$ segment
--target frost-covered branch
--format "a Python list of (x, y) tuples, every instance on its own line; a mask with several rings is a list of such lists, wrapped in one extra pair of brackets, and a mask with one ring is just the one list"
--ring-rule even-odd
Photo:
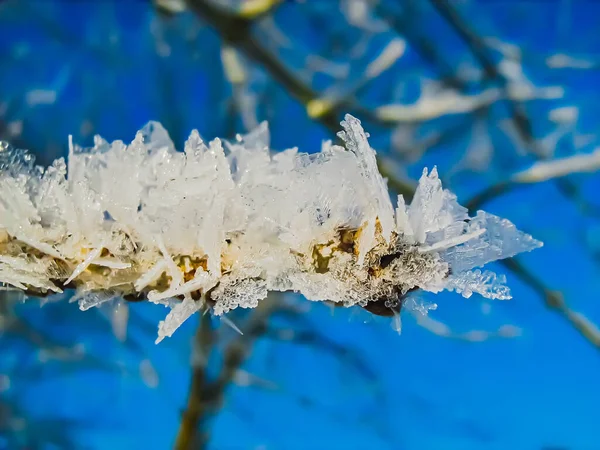
[[(493, 283), (487, 287), (488, 274), (477, 275), (480, 281), (473, 281), (475, 290), (459, 276), (470, 263), (456, 271), (448, 261), (441, 260), (442, 264), (437, 265), (435, 256), (443, 253), (451, 259), (455, 247), (476, 242), (492, 225), (484, 215), (469, 220), (464, 211), (444, 212), (448, 217), (443, 219), (432, 217), (417, 218), (419, 214), (430, 214), (425, 203), (430, 200), (436, 203), (433, 208), (441, 212), (445, 201), (455, 201), (442, 192), (435, 172), (422, 178), (424, 192), (417, 190), (417, 203), (425, 202), (406, 211), (403, 201), (398, 211), (396, 229), (391, 225), (394, 219), (387, 193), (382, 194), (382, 184), (375, 161), (362, 130), (351, 119), (347, 119), (345, 137), (347, 147), (358, 160), (350, 163), (348, 175), (357, 169), (365, 183), (365, 207), (352, 200), (341, 199), (346, 208), (354, 203), (353, 210), (336, 216), (328, 198), (321, 199), (324, 186), (320, 186), (317, 205), (318, 216), (325, 214), (324, 219), (323, 243), (305, 231), (298, 235), (294, 213), (287, 217), (278, 218), (262, 215), (270, 220), (268, 230), (275, 224), (276, 236), (286, 244), (285, 252), (292, 251), (293, 258), (286, 256), (288, 261), (271, 274), (255, 262), (247, 268), (235, 258), (235, 262), (244, 269), (240, 274), (235, 266), (223, 268), (223, 262), (231, 257), (224, 253), (223, 241), (242, 252), (259, 246), (260, 239), (253, 244), (244, 233), (241, 242), (238, 233), (249, 225), (244, 222), (252, 212), (244, 203), (243, 184), (223, 171), (224, 156), (218, 142), (208, 148), (194, 136), (188, 142), (185, 163), (176, 163), (170, 171), (192, 170), (185, 165), (199, 163), (207, 155), (215, 159), (218, 178), (233, 197), (209, 200), (209, 208), (215, 208), (214, 202), (218, 200), (218, 220), (232, 220), (223, 213), (229, 202), (241, 194), (242, 203), (237, 206), (241, 215), (233, 220), (242, 220), (230, 230), (220, 229), (214, 237), (207, 229), (204, 235), (185, 237), (184, 230), (173, 229), (180, 243), (164, 232), (173, 223), (157, 216), (162, 195), (173, 196), (172, 187), (164, 185), (165, 193), (149, 191), (158, 196), (159, 203), (150, 207), (151, 217), (146, 219), (146, 209), (142, 213), (139, 201), (146, 194), (144, 185), (131, 187), (135, 194), (122, 205), (107, 205), (111, 201), (110, 187), (85, 188), (83, 193), (74, 193), (71, 173), (62, 199), (51, 199), (68, 209), (62, 214), (68, 218), (64, 227), (70, 237), (82, 234), (80, 229), (71, 230), (74, 224), (80, 227), (78, 216), (84, 209), (82, 201), (94, 200), (97, 189), (110, 189), (105, 193), (101, 192), (92, 215), (99, 216), (91, 222), (112, 224), (94, 238), (97, 242), (87, 242), (85, 251), (77, 250), (76, 246), (58, 251), (55, 245), (30, 236), (16, 229), (20, 219), (8, 225), (5, 239), (8, 247), (15, 240), (53, 259), (47, 267), (35, 260), (36, 268), (26, 267), (26, 263), (11, 256), (3, 262), (13, 271), (5, 276), (8, 282), (31, 292), (45, 292), (62, 289), (54, 281), (67, 287), (73, 286), (86, 295), (91, 292), (94, 296), (90, 304), (89, 295), (81, 300), (82, 307), (103, 302), (116, 295), (148, 297), (151, 301), (163, 303), (173, 308), (166, 321), (161, 323), (159, 336), (170, 336), (181, 322), (199, 309), (198, 295), (210, 303), (216, 313), (222, 313), (238, 306), (254, 306), (265, 294), (267, 290), (298, 290), (310, 299), (324, 299), (347, 305), (359, 304), (366, 307), (370, 301), (396, 304), (405, 293), (416, 288), (437, 291), (445, 287), (469, 295), (473, 291), (502, 298), (498, 286)], [(205, 15), (221, 24), (219, 30), (225, 29), (228, 41), (262, 63), (299, 97), (307, 100), (315, 94), (304, 86), (280, 64), (273, 60), (248, 34), (249, 23), (236, 16), (232, 17), (208, 3), (193, 3)], [(160, 176), (162, 167), (152, 167), (166, 158), (171, 159), (172, 143), (158, 133), (158, 143), (140, 136), (131, 145), (137, 149), (128, 156), (141, 166), (148, 166), (152, 177)], [(408, 284), (385, 273), (399, 270), (394, 260), (404, 258), (410, 266), (412, 258), (417, 258), (428, 270), (418, 273), (408, 273)], [(60, 164), (46, 174), (43, 186), (46, 190), (60, 184), (67, 171)], [(92, 173), (86, 173), (86, 157), (72, 152), (69, 165), (73, 166), (73, 160), (80, 159), (79, 186), (92, 179)], [(113, 159), (125, 168), (117, 149), (103, 156), (101, 149), (107, 143), (97, 142), (93, 157)], [(334, 147), (330, 147), (335, 152), (323, 151), (323, 161), (339, 168), (342, 153)], [(318, 274), (333, 278), (334, 284), (323, 283), (315, 292), (312, 275), (307, 278), (304, 273), (314, 271)], [(184, 189), (185, 183), (175, 191), (183, 196), (179, 206), (186, 220), (191, 220), (184, 211), (192, 200)], [(470, 267), (483, 263), (508, 254), (501, 246)], [(448, 226), (455, 226), (454, 222), (464, 224), (455, 228), (448, 234), (428, 237), (428, 233), (441, 232)], [(261, 261), (262, 255), (251, 250), (245, 257), (253, 261)], [(38, 278), (18, 278), (27, 275), (27, 270), (38, 270)], [(43, 221), (38, 212), (25, 220)], [(336, 250), (348, 247), (341, 252), (349, 255), (339, 259)], [(365, 260), (369, 263), (367, 280), (360, 272), (365, 272)], [(202, 180), (191, 179), (192, 184), (199, 184), (195, 189), (201, 189)], [(69, 195), (75, 195), (75, 205), (68, 205)], [(100, 289), (109, 293), (98, 298), (95, 292)], [(127, 253), (135, 253), (140, 247), (142, 252), (133, 259)], [(305, 226), (311, 224), (309, 216), (299, 223)], [(443, 220), (429, 230), (431, 220)], [(181, 303), (168, 302), (168, 298), (179, 298)], [(247, 294), (242, 298), (236, 297), (242, 289)], [(109, 169), (106, 176), (114, 177), (113, 169)], [(435, 195), (430, 199), (423, 199), (418, 196)], [(271, 161), (276, 165), (288, 160)], [(103, 268), (97, 272), (90, 270), (96, 267)], [(291, 171), (297, 163), (292, 159)], [(404, 251), (413, 247), (417, 252)], [(11, 251), (23, 251), (15, 246)], [(321, 168), (317, 159), (314, 167)], [(333, 116), (326, 120), (328, 127)], [(349, 190), (349, 195), (354, 196), (354, 190)], [(100, 222), (99, 214), (106, 215)], [(311, 264), (303, 259), (314, 259)], [(100, 278), (105, 285), (98, 286)], [(140, 183), (142, 176), (133, 183)], [(295, 272), (303, 274), (299, 279)], [(355, 264), (357, 269), (348, 269)], [(39, 277), (43, 273), (47, 280)], [(124, 280), (120, 274), (127, 274)], [(365, 212), (360, 212), (369, 204)], [(326, 279), (319, 275), (316, 279)]]
[(157, 342), (174, 333), (181, 323), (205, 306), (219, 316), (238, 307), (255, 308), (270, 291), (296, 291), (310, 300), (324, 300), (345, 306), (372, 308), (377, 304), (398, 312), (406, 294), (416, 289), (428, 291), (454, 290), (468, 297), (474, 292), (489, 298), (511, 298), (502, 280), (490, 273), (472, 269), (542, 245), (507, 221), (480, 211), (472, 218), (449, 191), (443, 190), (436, 170), (424, 171), (409, 207), (400, 195), (395, 213), (384, 181), (378, 170), (375, 154), (359, 121), (347, 114), (339, 135), (345, 147), (325, 143), (319, 154), (299, 154), (295, 148), (271, 155), (266, 124), (234, 142), (215, 140), (206, 145), (196, 131), (191, 134), (183, 152), (177, 152), (164, 129), (157, 123), (148, 124), (128, 146), (119, 141), (110, 144), (97, 136), (93, 149), (81, 149), (71, 144), (67, 162), (60, 160), (46, 170), (35, 167), (29, 154), (4, 147), (0, 161), (0, 281), (33, 294), (61, 293), (65, 288), (75, 288), (80, 307), (84, 310), (118, 297), (141, 298), (172, 308), (160, 325)]

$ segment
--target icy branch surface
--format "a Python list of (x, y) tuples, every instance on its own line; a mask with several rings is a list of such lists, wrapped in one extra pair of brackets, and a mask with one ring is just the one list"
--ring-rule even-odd
[(468, 298), (473, 293), (500, 299), (511, 298), (502, 276), (471, 269), (542, 246), (540, 242), (517, 230), (511, 221), (480, 211), (472, 219), (450, 191), (443, 190), (436, 169), (424, 171), (413, 200), (408, 207), (400, 196), (395, 212), (361, 122), (347, 114), (339, 134), (346, 147), (325, 143), (320, 154), (297, 153), (296, 148), (273, 154), (269, 148), (269, 133), (266, 124), (234, 142), (203, 141), (197, 131), (192, 132), (182, 153), (177, 151), (161, 124), (150, 122), (128, 146), (121, 141), (109, 143), (96, 136), (94, 148), (82, 149), (71, 143), (67, 163), (61, 158), (46, 170), (36, 166), (30, 154), (0, 143), (0, 282), (39, 296), (73, 287), (83, 310), (117, 297), (142, 298), (173, 308), (159, 327), (159, 340), (172, 334), (182, 322), (199, 310), (210, 308), (217, 316), (238, 307), (253, 308), (271, 291), (297, 291), (309, 299), (364, 306), (373, 301), (399, 302), (413, 289), (435, 292), (453, 290)]

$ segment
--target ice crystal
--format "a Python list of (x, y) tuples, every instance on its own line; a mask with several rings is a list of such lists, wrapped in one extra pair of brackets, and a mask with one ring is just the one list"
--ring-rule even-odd
[(385, 182), (378, 171), (375, 156), (359, 120), (347, 114), (340, 135), (345, 147), (325, 143), (320, 153), (306, 154), (293, 149), (271, 154), (266, 123), (232, 143), (216, 139), (206, 144), (195, 130), (188, 139), (183, 152), (177, 152), (162, 125), (151, 121), (128, 146), (121, 141), (109, 143), (96, 136), (94, 148), (82, 149), (70, 143), (67, 163), (61, 158), (46, 170), (35, 166), (29, 153), (0, 145), (0, 282), (39, 296), (73, 287), (82, 310), (118, 297), (145, 299), (173, 308), (159, 326), (159, 340), (172, 334), (182, 322), (199, 310), (209, 308), (218, 316), (238, 307), (253, 308), (271, 291), (297, 291), (310, 300), (324, 300), (348, 306), (384, 301), (386, 305), (401, 302), (405, 294), (416, 289), (433, 292), (453, 289), (468, 298), (474, 292), (486, 297), (503, 299), (511, 297), (502, 277), (472, 269), (538, 247), (542, 244), (516, 229), (511, 222), (480, 211), (471, 219), (452, 193), (443, 189), (436, 170), (425, 170), (409, 207), (400, 195), (395, 212)]

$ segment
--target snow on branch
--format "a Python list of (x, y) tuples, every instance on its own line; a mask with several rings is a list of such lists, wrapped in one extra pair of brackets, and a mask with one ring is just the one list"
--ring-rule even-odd
[(588, 173), (600, 170), (600, 147), (591, 153), (587, 154), (577, 154), (562, 158), (557, 158), (550, 160), (537, 162), (527, 169), (517, 173), (513, 177), (514, 181), (520, 183), (533, 183), (545, 181), (550, 179), (557, 178), (576, 173)]
[(342, 123), (344, 147), (326, 142), (319, 154), (298, 153), (296, 149), (271, 154), (267, 123), (232, 143), (216, 139), (206, 144), (195, 130), (186, 142), (184, 152), (177, 152), (165, 129), (151, 121), (128, 146), (121, 141), (109, 143), (96, 136), (94, 148), (84, 150), (70, 143), (69, 156), (42, 170), (27, 152), (0, 145), (0, 282), (38, 296), (73, 288), (83, 310), (114, 296), (130, 299), (146, 299), (172, 308), (159, 327), (158, 341), (172, 334), (182, 322), (199, 310), (209, 308), (219, 316), (239, 307), (254, 308), (272, 291), (296, 291), (310, 300), (329, 301), (343, 306), (383, 304), (389, 311), (398, 312), (408, 292), (418, 289), (431, 292), (453, 290), (468, 298), (473, 293), (496, 299), (511, 298), (503, 278), (474, 268), (542, 246), (540, 242), (515, 228), (511, 221), (480, 211), (471, 219), (452, 193), (443, 189), (436, 170), (424, 170), (412, 203), (407, 207), (401, 195), (394, 211), (386, 185), (377, 168), (376, 156), (358, 119), (348, 115)]

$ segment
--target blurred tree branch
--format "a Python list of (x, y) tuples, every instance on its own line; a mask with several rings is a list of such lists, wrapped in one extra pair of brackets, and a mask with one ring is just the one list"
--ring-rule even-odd
[[(534, 136), (533, 126), (523, 105), (514, 99), (510, 91), (511, 83), (500, 71), (497, 65), (488, 52), (488, 46), (482, 37), (478, 35), (462, 17), (453, 5), (446, 0), (430, 0), (431, 4), (465, 43), (483, 68), (486, 78), (498, 82), (504, 92), (504, 98), (508, 105), (511, 115), (511, 120), (521, 140), (529, 150), (540, 159), (547, 161), (548, 157), (540, 147)], [(555, 182), (560, 192), (567, 198), (571, 199), (586, 214), (592, 214), (600, 218), (600, 210), (585, 200), (578, 187), (567, 179), (559, 178)], [(512, 184), (501, 184), (490, 188), (486, 195), (496, 195), (506, 192)]]
[(198, 450), (205, 448), (209, 440), (209, 435), (203, 424), (214, 416), (221, 407), (226, 389), (232, 382), (241, 366), (249, 356), (251, 352), (252, 345), (267, 329), (267, 323), (271, 314), (275, 311), (279, 299), (277, 294), (271, 294), (253, 310), (243, 328), (244, 334), (236, 337), (232, 342), (228, 343), (223, 353), (223, 365), (217, 378), (212, 380), (207, 373), (207, 364), (216, 340), (215, 332), (212, 328), (210, 314), (204, 314), (198, 327), (195, 339), (196, 351), (200, 351), (200, 355), (195, 362), (192, 374), (187, 404), (176, 440), (174, 449), (185, 450), (191, 449)]
[[(205, 448), (206, 440), (204, 436), (198, 436), (198, 430), (200, 422), (204, 415), (206, 407), (204, 401), (207, 379), (205, 361), (193, 361), (193, 368), (188, 396), (188, 401), (185, 409), (177, 436), (174, 448), (180, 450), (195, 448), (200, 449)], [(202, 357), (207, 359), (213, 344), (214, 337), (211, 327), (211, 320), (210, 315), (204, 313), (201, 317), (197, 330), (195, 338), (195, 352), (201, 352)]]
[(487, 47), (482, 38), (473, 31), (465, 20), (464, 21), (454, 7), (446, 0), (429, 0), (434, 7), (456, 32), (461, 39), (465, 42), (473, 55), (483, 68), (486, 78), (499, 82), (506, 94), (504, 97), (508, 102), (514, 124), (524, 142), (531, 147), (532, 151), (537, 152), (533, 131), (533, 127), (522, 104), (511, 99), (511, 95), (508, 91), (509, 84), (507, 79), (501, 74), (493, 60), (487, 52)]

